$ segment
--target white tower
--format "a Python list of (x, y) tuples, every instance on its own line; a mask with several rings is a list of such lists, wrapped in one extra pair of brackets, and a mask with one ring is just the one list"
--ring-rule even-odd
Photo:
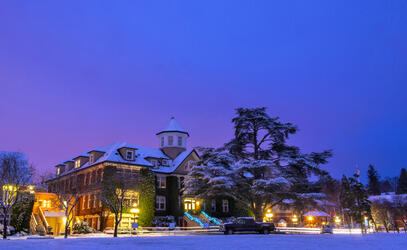
[(189, 136), (188, 132), (182, 129), (173, 116), (170, 120), (169, 125), (164, 129), (156, 134), (159, 139), (159, 147), (166, 155), (172, 159), (176, 158), (180, 153), (186, 150), (187, 139)]

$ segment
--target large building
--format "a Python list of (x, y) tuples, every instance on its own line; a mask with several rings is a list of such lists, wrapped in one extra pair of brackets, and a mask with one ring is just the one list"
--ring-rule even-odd
[[(192, 198), (182, 197), (180, 191), (184, 177), (188, 172), (193, 162), (199, 161), (199, 157), (195, 150), (187, 150), (188, 132), (180, 127), (175, 118), (171, 118), (168, 127), (157, 133), (159, 148), (149, 148), (135, 145), (126, 142), (112, 143), (106, 146), (97, 147), (62, 162), (56, 166), (56, 177), (47, 181), (49, 192), (74, 192), (87, 194), (81, 198), (75, 212), (75, 221), (83, 220), (97, 230), (101, 230), (102, 203), (99, 198), (102, 190), (102, 185), (104, 178), (104, 170), (108, 167), (114, 167), (117, 174), (136, 183), (140, 181), (140, 169), (145, 168), (152, 169), (156, 180), (155, 215), (156, 219), (161, 217), (174, 216), (177, 224), (183, 225), (187, 223), (183, 214), (184, 210), (191, 210), (198, 209), (202, 204)], [(134, 215), (130, 213), (124, 213), (120, 228), (128, 228), (134, 220)], [(132, 204), (138, 202), (138, 194), (136, 189), (129, 199)], [(114, 226), (112, 214), (107, 221), (107, 228)]]

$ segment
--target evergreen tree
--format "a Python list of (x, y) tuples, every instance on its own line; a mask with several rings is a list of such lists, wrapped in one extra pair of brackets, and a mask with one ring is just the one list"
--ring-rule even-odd
[(255, 216), (256, 220), (261, 221), (267, 209), (282, 203), (287, 198), (303, 204), (316, 198), (321, 198), (320, 194), (314, 193), (308, 177), (312, 174), (320, 175), (326, 172), (320, 170), (319, 165), (326, 163), (328, 158), (332, 155), (330, 151), (319, 153), (302, 154), (298, 147), (286, 145), (289, 136), (296, 133), (297, 127), (290, 123), (282, 123), (278, 117), (270, 117), (266, 112), (266, 108), (256, 108), (252, 109), (238, 108), (236, 117), (232, 119), (235, 129), (235, 137), (221, 149), (201, 149), (202, 164), (193, 168), (189, 174), (191, 178), (186, 181), (186, 192), (205, 198), (220, 194), (231, 197), (246, 206)]
[(407, 170), (404, 168), (402, 168), (401, 171), (400, 176), (398, 180), (397, 190), (397, 194), (407, 194)]
[(346, 176), (343, 176), (342, 181), (341, 204), (344, 211), (348, 216), (352, 218), (361, 225), (362, 232), (364, 232), (364, 216), (371, 218), (371, 209), (370, 202), (368, 199), (368, 193), (361, 182), (359, 180), (359, 176), (360, 175), (356, 174), (352, 177), (346, 178)]
[(368, 176), (368, 187), (367, 187), (369, 195), (380, 195), (380, 187), (379, 176), (377, 171), (374, 167), (373, 165), (369, 165)]

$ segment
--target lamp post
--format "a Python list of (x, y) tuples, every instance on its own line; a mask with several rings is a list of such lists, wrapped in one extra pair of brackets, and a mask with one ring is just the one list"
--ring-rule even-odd
[(272, 220), (273, 214), (270, 209), (268, 211), (267, 209), (266, 218), (267, 222), (270, 222)]
[(136, 228), (136, 226), (133, 226), (134, 225), (136, 224), (136, 216), (139, 214), (140, 210), (141, 209), (137, 208), (137, 203), (134, 203), (133, 206), (134, 207), (130, 209), (130, 212), (133, 213), (134, 219), (134, 224), (132, 224), (132, 228), (133, 229), (137, 229), (138, 226), (138, 224)]
[(295, 215), (294, 214), (292, 220), (293, 224), (297, 224), (298, 220), (297, 216)]

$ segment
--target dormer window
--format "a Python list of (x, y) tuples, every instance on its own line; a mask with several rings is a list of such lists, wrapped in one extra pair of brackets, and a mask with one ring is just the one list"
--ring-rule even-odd
[(182, 137), (180, 136), (178, 136), (178, 146), (182, 146)]
[(158, 167), (158, 161), (156, 159), (152, 159), (151, 162), (151, 163), (155, 169), (156, 168)]
[(75, 168), (79, 168), (80, 166), (80, 160), (76, 160), (75, 163)]
[(57, 175), (60, 175), (60, 168), (58, 166), (57, 171)]
[(168, 145), (171, 145), (169, 146), (173, 145), (173, 136), (168, 136)]
[(164, 166), (168, 166), (168, 160), (167, 159), (163, 159), (162, 162), (163, 167)]
[(134, 156), (134, 152), (130, 150), (127, 150), (126, 153), (126, 160), (133, 160)]
[(94, 162), (94, 157), (93, 153), (89, 155), (89, 164), (95, 163)]

